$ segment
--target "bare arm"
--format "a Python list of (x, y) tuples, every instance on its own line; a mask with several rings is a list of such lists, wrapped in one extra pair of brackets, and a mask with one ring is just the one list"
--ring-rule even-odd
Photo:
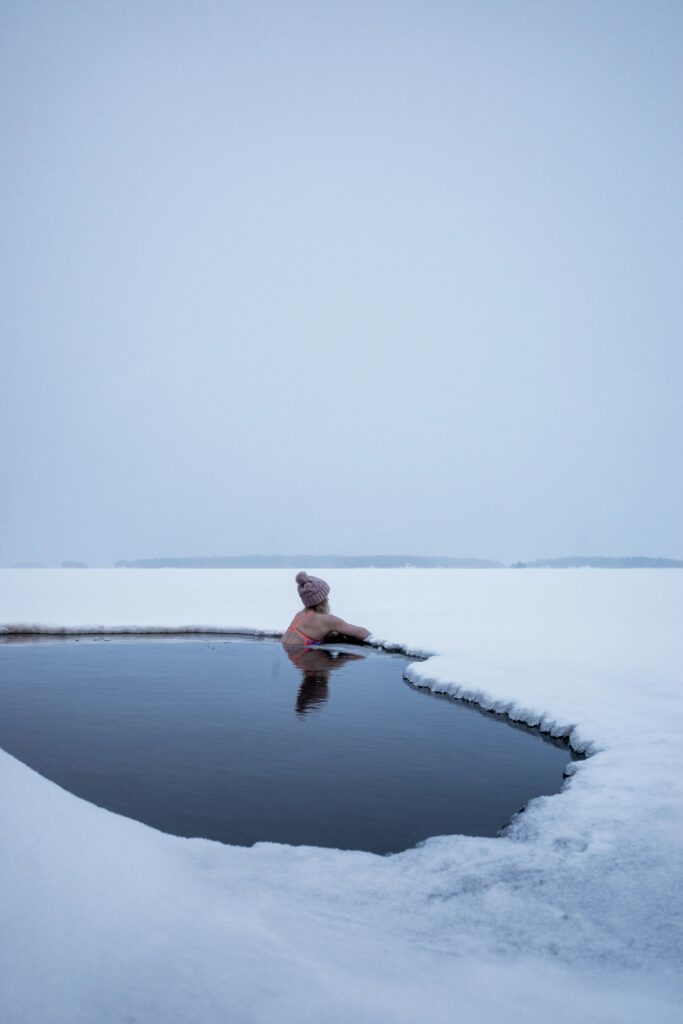
[(335, 615), (327, 614), (324, 619), (329, 632), (334, 632), (362, 640), (366, 640), (372, 633), (363, 627), (354, 625), (349, 623)]

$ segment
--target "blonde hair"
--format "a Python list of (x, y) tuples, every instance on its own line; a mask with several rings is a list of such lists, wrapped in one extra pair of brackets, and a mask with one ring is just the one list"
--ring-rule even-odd
[(329, 612), (329, 600), (327, 597), (322, 601), (315, 605), (311, 606), (311, 610), (321, 613), (325, 613)]

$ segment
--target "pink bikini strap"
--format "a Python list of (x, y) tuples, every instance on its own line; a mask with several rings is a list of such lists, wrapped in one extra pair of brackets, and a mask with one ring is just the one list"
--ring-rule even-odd
[(300, 611), (295, 617), (290, 626), (290, 630), (296, 633), (300, 636), (304, 638), (307, 643), (319, 643), (307, 635), (297, 628), (297, 623), (304, 611)]

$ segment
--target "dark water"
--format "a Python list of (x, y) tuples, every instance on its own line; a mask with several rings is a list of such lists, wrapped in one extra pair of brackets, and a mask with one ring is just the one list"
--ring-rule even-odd
[(82, 640), (0, 644), (0, 745), (46, 777), (94, 803), (173, 834), (205, 837), (245, 846), (260, 840), (366, 850), (381, 853), (401, 851), (433, 835), (456, 833), (492, 836), (533, 796), (558, 792), (570, 753), (566, 747), (450, 699), (415, 690), (401, 678), (409, 659), (361, 648), (321, 648), (291, 660), (278, 642), (219, 638)]

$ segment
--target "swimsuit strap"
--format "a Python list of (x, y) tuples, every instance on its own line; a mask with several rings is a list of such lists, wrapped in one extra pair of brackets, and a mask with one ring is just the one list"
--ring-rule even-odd
[(320, 644), (321, 641), (312, 638), (308, 636), (299, 629), (298, 629), (296, 624), (304, 612), (300, 611), (295, 617), (290, 625), (289, 630), (296, 633), (300, 636), (304, 638), (306, 646), (308, 646)]

